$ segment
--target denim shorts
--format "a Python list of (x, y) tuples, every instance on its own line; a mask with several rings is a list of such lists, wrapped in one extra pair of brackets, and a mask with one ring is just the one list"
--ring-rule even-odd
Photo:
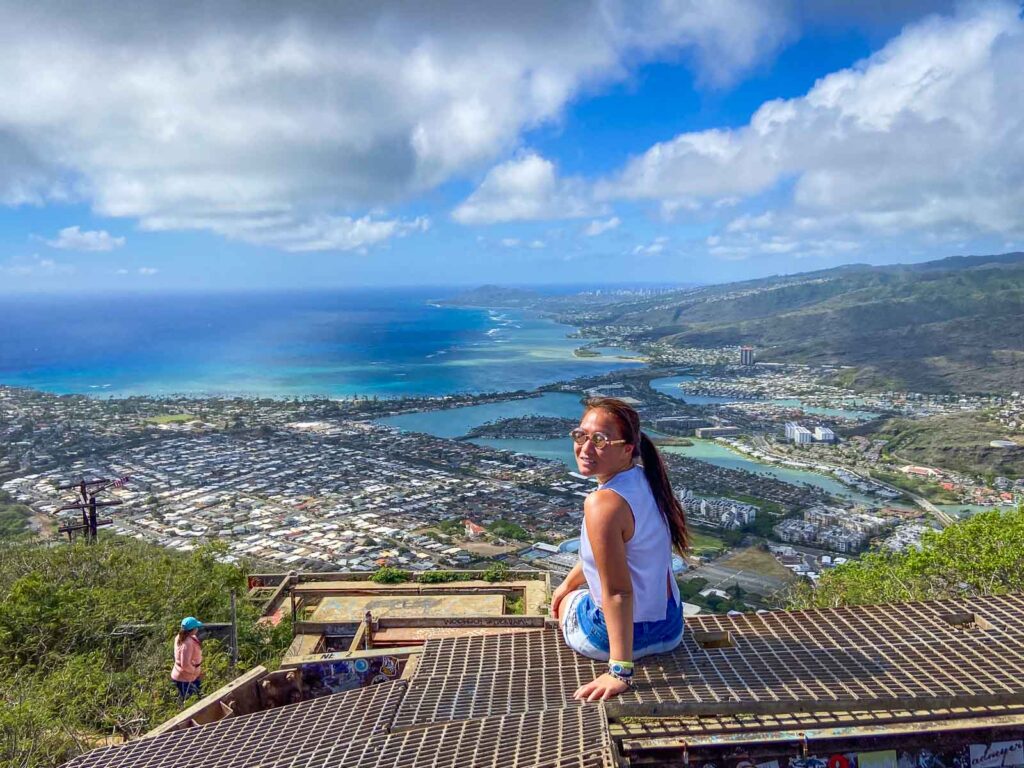
[[(587, 589), (579, 589), (567, 595), (561, 606), (563, 618), (561, 622), (563, 636), (568, 646), (584, 656), (601, 661), (608, 661), (610, 650), (608, 633), (603, 612), (593, 601)], [(681, 606), (669, 595), (665, 619), (653, 622), (635, 622), (633, 626), (633, 659), (670, 651), (677, 647), (682, 641), (684, 625)]]

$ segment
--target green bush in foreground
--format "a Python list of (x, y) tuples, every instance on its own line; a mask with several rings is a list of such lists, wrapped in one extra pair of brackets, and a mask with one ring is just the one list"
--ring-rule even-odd
[[(245, 596), (245, 572), (237, 566), (220, 563), (216, 558), (224, 549), (213, 544), (185, 555), (131, 539), (102, 535), (98, 543), (48, 546), (33, 542), (0, 542), (0, 730), (0, 765), (53, 766), (102, 743), (105, 736), (143, 733), (178, 712), (176, 693), (170, 678), (173, 635), (182, 616), (194, 615), (211, 622), (230, 620), (230, 591)], [(278, 660), (292, 638), (287, 622), (275, 628), (257, 624), (257, 608), (238, 600), (239, 669), (229, 669), (229, 650), (211, 639), (204, 644), (204, 690), (213, 691), (247, 668)], [(140, 625), (131, 637), (113, 633), (115, 628), (130, 624)]]
[(499, 562), (491, 565), (483, 572), (482, 579), (489, 582), (499, 582), (509, 580), (510, 576), (510, 570), (506, 564)]
[(1024, 505), (1012, 510), (979, 513), (942, 531), (929, 532), (924, 535), (921, 548), (895, 554), (873, 552), (824, 574), (815, 588), (805, 585), (799, 586), (790, 598), (794, 608), (832, 607), (850, 605), (947, 598), (956, 596), (994, 594), (1024, 591)]
[(430, 571), (422, 572), (418, 577), (418, 582), (426, 584), (432, 584), (447, 583), (468, 580), (467, 575), (450, 571), (438, 570), (436, 571)]
[(409, 580), (410, 574), (406, 571), (390, 566), (383, 566), (376, 571), (371, 578), (374, 583), (383, 584), (392, 584), (401, 583)]

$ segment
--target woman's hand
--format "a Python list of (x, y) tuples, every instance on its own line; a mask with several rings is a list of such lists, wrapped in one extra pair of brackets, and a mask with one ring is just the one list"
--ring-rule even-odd
[(573, 699), (590, 702), (608, 700), (625, 692), (630, 688), (627, 683), (606, 672), (590, 683), (580, 687), (574, 694)]
[(561, 603), (571, 590), (566, 586), (565, 581), (552, 592), (549, 611), (552, 618), (559, 619), (559, 608)]

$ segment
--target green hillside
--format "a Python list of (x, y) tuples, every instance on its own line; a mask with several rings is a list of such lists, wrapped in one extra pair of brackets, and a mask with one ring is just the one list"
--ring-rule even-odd
[(764, 279), (666, 295), (640, 304), (618, 304), (586, 319), (591, 325), (614, 324), (649, 328), (639, 338), (664, 340), (679, 346), (713, 346), (747, 344), (757, 347), (760, 360), (850, 365), (857, 369), (843, 373), (843, 383), (860, 388), (901, 388), (937, 392), (998, 392), (1024, 388), (1024, 252), (990, 257), (953, 258), (924, 264), (877, 267), (858, 265), (800, 275)]
[(874, 552), (825, 573), (815, 587), (805, 583), (796, 588), (791, 597), (791, 608), (800, 609), (949, 598), (964, 595), (1006, 594), (1024, 591), (1024, 506), (1015, 510), (981, 513), (943, 530), (925, 533), (920, 550), (912, 548), (900, 553)]
[(923, 419), (889, 419), (871, 437), (887, 440), (886, 452), (910, 463), (944, 468), (970, 475), (998, 475), (1010, 477), (1024, 477), (1024, 449), (1009, 450), (991, 447), (990, 442), (1012, 437), (1002, 425), (983, 412), (931, 416)]
[[(145, 732), (178, 712), (176, 693), (170, 678), (173, 634), (181, 617), (192, 614), (212, 623), (230, 620), (230, 590), (245, 598), (245, 572), (239, 567), (218, 562), (214, 545), (185, 555), (130, 539), (102, 535), (98, 544), (53, 545), (35, 542), (0, 542), (0, 708), (0, 764), (31, 768), (57, 765), (101, 743), (110, 736)], [(256, 625), (257, 611), (243, 600), (239, 600), (239, 671), (279, 658), (292, 638), (287, 621), (275, 630)], [(204, 688), (209, 692), (234, 678), (227, 649), (212, 639), (204, 644)], [(143, 625), (133, 637), (117, 636), (114, 628), (129, 624)]]

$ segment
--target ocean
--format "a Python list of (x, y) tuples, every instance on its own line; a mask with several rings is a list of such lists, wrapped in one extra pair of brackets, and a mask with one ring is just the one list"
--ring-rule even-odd
[(392, 397), (532, 389), (546, 383), (638, 365), (611, 357), (577, 358), (572, 355), (581, 342), (567, 337), (574, 329), (530, 313), (515, 310), (438, 307), (429, 302), (449, 292), (431, 289), (108, 296), (100, 294), (0, 297), (0, 384), (28, 387), (59, 394), (80, 393), (101, 396), (159, 395), (231, 395), (285, 397), (307, 395)]

